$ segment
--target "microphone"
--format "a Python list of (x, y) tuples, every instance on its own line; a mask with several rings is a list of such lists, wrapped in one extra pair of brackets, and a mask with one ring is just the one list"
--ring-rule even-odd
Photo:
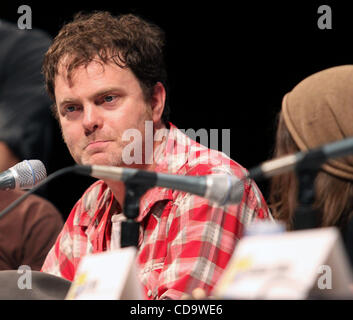
[(6, 189), (4, 190), (15, 189), (30, 189), (41, 181), (47, 177), (45, 166), (40, 160), (24, 160), (0, 174), (0, 189)]
[(80, 165), (76, 165), (74, 171), (84, 175), (89, 175), (101, 179), (108, 179), (122, 181), (125, 183), (148, 184), (152, 187), (154, 186), (163, 187), (170, 189), (174, 189), (190, 193), (203, 197), (220, 205), (223, 205), (241, 202), (244, 192), (243, 180), (231, 175), (223, 174), (199, 176), (190, 176), (167, 174), (129, 168), (95, 165), (90, 166)]
[(346, 156), (353, 153), (353, 136), (336, 142), (330, 143), (308, 151), (297, 153), (272, 160), (267, 161), (256, 167), (249, 170), (248, 177), (255, 180), (261, 180), (275, 176), (298, 168), (311, 169), (316, 169), (329, 159)]
[(38, 160), (25, 160), (4, 172), (0, 174), (0, 189), (9, 189), (18, 187), (24, 189), (30, 189), (18, 198), (7, 207), (0, 212), (0, 218), (7, 214), (28, 197), (44, 185), (58, 177), (68, 173), (75, 172), (76, 166), (72, 166), (63, 168), (53, 173), (46, 177), (46, 170), (42, 162)]

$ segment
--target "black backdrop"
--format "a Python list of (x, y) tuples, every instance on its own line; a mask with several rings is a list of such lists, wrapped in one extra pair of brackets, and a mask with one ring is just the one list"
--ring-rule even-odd
[[(285, 4), (256, 2), (249, 1), (241, 4), (235, 1), (170, 1), (160, 2), (152, 1), (136, 2), (132, 1), (114, 2), (97, 1), (95, 5), (77, 1), (40, 2), (34, 1), (5, 1), (1, 3), (0, 17), (16, 23), (20, 15), (16, 12), (21, 3), (31, 6), (33, 28), (39, 28), (48, 32), (51, 36), (55, 36), (63, 23), (69, 21), (77, 11), (108, 10), (115, 14), (132, 12), (140, 15), (160, 25), (166, 32), (167, 38), (166, 57), (171, 87), (171, 121), (181, 129), (231, 129), (231, 157), (246, 167), (250, 168), (271, 157), (276, 115), (280, 108), (282, 96), (305, 77), (315, 72), (332, 66), (353, 63), (352, 35), (353, 31), (353, 11), (346, 3), (329, 1), (324, 2), (316, 1), (293, 1)], [(66, 218), (71, 208), (84, 190), (93, 180), (74, 175), (61, 178), (50, 184), (48, 198), (56, 204)], [(56, 135), (55, 142), (56, 150), (49, 173), (66, 166), (74, 164), (60, 137), (59, 127)], [(318, 7), (324, 4), (332, 8), (332, 30), (320, 30), (316, 24), (319, 18)], [(266, 197), (268, 187), (266, 183), (260, 183), (260, 187)]]

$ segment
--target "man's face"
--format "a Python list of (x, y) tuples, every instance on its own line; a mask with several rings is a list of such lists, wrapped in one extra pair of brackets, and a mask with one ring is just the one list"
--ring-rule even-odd
[(114, 63), (103, 64), (97, 61), (92, 61), (87, 67), (81, 66), (74, 70), (70, 83), (67, 78), (66, 70), (60, 64), (58, 74), (55, 79), (55, 96), (59, 119), (61, 125), (63, 137), (73, 158), (78, 164), (93, 165), (125, 166), (122, 155), (124, 147), (131, 142), (122, 140), (124, 131), (130, 129), (136, 129), (140, 131), (144, 141), (145, 121), (153, 119), (150, 105), (145, 101), (140, 84), (129, 68), (121, 68)]

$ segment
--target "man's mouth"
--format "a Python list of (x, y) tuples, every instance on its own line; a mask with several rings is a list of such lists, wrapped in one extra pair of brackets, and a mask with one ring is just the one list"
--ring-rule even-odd
[(111, 140), (95, 140), (97, 141), (93, 141), (88, 144), (84, 149), (89, 150), (105, 147), (110, 141), (111, 143)]

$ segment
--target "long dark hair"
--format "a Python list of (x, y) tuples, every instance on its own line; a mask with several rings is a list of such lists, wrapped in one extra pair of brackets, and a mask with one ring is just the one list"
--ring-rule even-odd
[[(321, 227), (336, 226), (342, 229), (346, 226), (353, 213), (353, 182), (336, 177), (320, 169), (315, 181), (315, 201), (313, 207), (320, 213)], [(294, 213), (297, 205), (298, 183), (294, 171), (271, 178), (270, 187), (269, 200), (272, 213), (275, 218), (284, 222), (289, 230), (292, 229)], [(273, 157), (277, 158), (282, 156), (300, 151), (287, 128), (281, 112), (278, 118), (278, 122), (274, 153)]]

